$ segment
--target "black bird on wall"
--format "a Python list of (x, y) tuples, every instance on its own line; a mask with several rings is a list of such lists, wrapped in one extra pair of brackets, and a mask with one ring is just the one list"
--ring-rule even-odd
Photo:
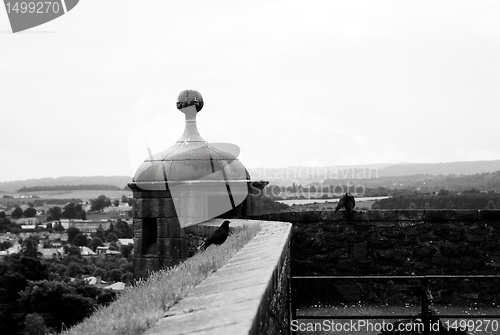
[(204, 250), (212, 244), (219, 245), (223, 244), (226, 240), (229, 234), (229, 227), (230, 221), (226, 220), (225, 220), (217, 230), (213, 233), (204, 241), (200, 247), (201, 250)]
[(348, 218), (350, 218), (352, 211), (355, 206), (355, 199), (354, 197), (350, 192), (346, 193), (340, 198), (335, 210), (335, 213), (339, 211), (341, 208), (345, 208), (346, 214)]

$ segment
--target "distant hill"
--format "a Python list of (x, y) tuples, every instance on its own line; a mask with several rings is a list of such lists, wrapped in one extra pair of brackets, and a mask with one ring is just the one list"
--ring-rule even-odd
[(265, 180), (280, 185), (290, 185), (294, 183), (303, 185), (307, 185), (314, 182), (322, 181), (326, 179), (358, 179), (371, 177), (376, 178), (380, 170), (390, 166), (390, 164), (369, 164), (365, 165), (341, 166), (314, 167), (299, 166), (280, 168), (262, 168), (248, 169), (252, 179), (257, 180)]
[(112, 185), (122, 189), (129, 183), (132, 181), (132, 177), (126, 176), (86, 176), (82, 177), (72, 176), (63, 176), (65, 177), (21, 180), (17, 181), (0, 182), (0, 191), (7, 193), (13, 193), (24, 187), (26, 188), (50, 186), (71, 185), (75, 186), (78, 185)]
[[(385, 164), (372, 164), (348, 166), (310, 167), (301, 166), (282, 168), (262, 168), (248, 169), (253, 180), (266, 180), (279, 185), (292, 185), (292, 183), (307, 185), (327, 179), (339, 180), (387, 177), (397, 177), (417, 175), (470, 175), (491, 172), (500, 170), (500, 160), (493, 160), (489, 161), (477, 161), (421, 164), (417, 163)], [(65, 177), (34, 179), (5, 182), (0, 182), (0, 192), (15, 192), (24, 187), (56, 186), (63, 185), (113, 185), (122, 189), (133, 180), (131, 176), (89, 176), (83, 177), (67, 176)]]
[(426, 164), (418, 163), (382, 164), (343, 166), (313, 167), (307, 167), (303, 166), (282, 168), (265, 168), (249, 169), (252, 179), (267, 180), (279, 185), (291, 185), (293, 182), (298, 184), (305, 185), (322, 181), (326, 179), (339, 179), (341, 180), (386, 177), (395, 177), (417, 175), (430, 175), (434, 176), (441, 175), (470, 175), (480, 173), (492, 172), (500, 170), (500, 160), (493, 160), (489, 161), (469, 161), (465, 162), (431, 163)]
[(439, 174), (446, 175), (454, 174), (457, 175), (469, 175), (479, 173), (493, 172), (500, 170), (500, 160), (493, 160), (491, 161), (482, 161), (460, 162), (436, 163), (423, 164), (413, 163), (390, 165), (379, 170), (380, 176), (400, 176), (420, 174), (439, 175)]

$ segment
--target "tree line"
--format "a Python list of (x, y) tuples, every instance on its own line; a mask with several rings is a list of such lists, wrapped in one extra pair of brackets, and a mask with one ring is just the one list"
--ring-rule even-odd
[(438, 193), (432, 194), (424, 194), (416, 192), (412, 194), (401, 195), (396, 195), (386, 199), (378, 199), (372, 206), (373, 209), (459, 209), (500, 209), (500, 193), (492, 191), (488, 192), (482, 192), (476, 189), (467, 190), (460, 193), (442, 189)]
[(81, 268), (93, 267), (89, 264), (79, 265), (83, 263), (73, 255), (68, 257), (66, 266), (63, 262), (48, 261), (26, 256), (22, 253), (5, 256), (0, 262), (0, 322), (0, 334), (36, 334), (26, 331), (32, 326), (33, 318), (37, 321), (38, 330), (43, 329), (42, 334), (59, 332), (62, 325), (69, 327), (81, 321), (86, 317), (90, 316), (97, 307), (109, 304), (116, 298), (116, 292), (89, 285), (79, 276), (71, 282), (69, 275), (78, 273)]
[(66, 185), (44, 186), (37, 186), (27, 187), (25, 186), (17, 190), (18, 193), (36, 192), (45, 191), (59, 191), (82, 190), (121, 190), (118, 186), (111, 185), (97, 184), (93, 184), (89, 185)]

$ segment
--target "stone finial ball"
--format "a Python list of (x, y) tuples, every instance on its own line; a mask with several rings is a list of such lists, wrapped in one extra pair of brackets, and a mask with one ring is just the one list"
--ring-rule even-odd
[(204, 104), (202, 96), (198, 91), (194, 90), (184, 90), (179, 94), (177, 104), (177, 108), (180, 109), (194, 105), (196, 108), (197, 112), (198, 112), (202, 109)]

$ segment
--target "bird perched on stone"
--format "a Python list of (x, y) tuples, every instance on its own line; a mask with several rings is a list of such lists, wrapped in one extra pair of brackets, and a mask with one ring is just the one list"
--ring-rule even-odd
[(217, 230), (213, 233), (204, 241), (200, 247), (201, 250), (204, 250), (212, 244), (219, 245), (223, 244), (226, 240), (229, 234), (229, 227), (230, 221), (226, 220), (225, 220)]
[(346, 213), (347, 217), (350, 217), (352, 211), (355, 206), (355, 199), (354, 197), (350, 192), (346, 193), (340, 198), (335, 210), (335, 213), (339, 211), (341, 208), (345, 208)]

